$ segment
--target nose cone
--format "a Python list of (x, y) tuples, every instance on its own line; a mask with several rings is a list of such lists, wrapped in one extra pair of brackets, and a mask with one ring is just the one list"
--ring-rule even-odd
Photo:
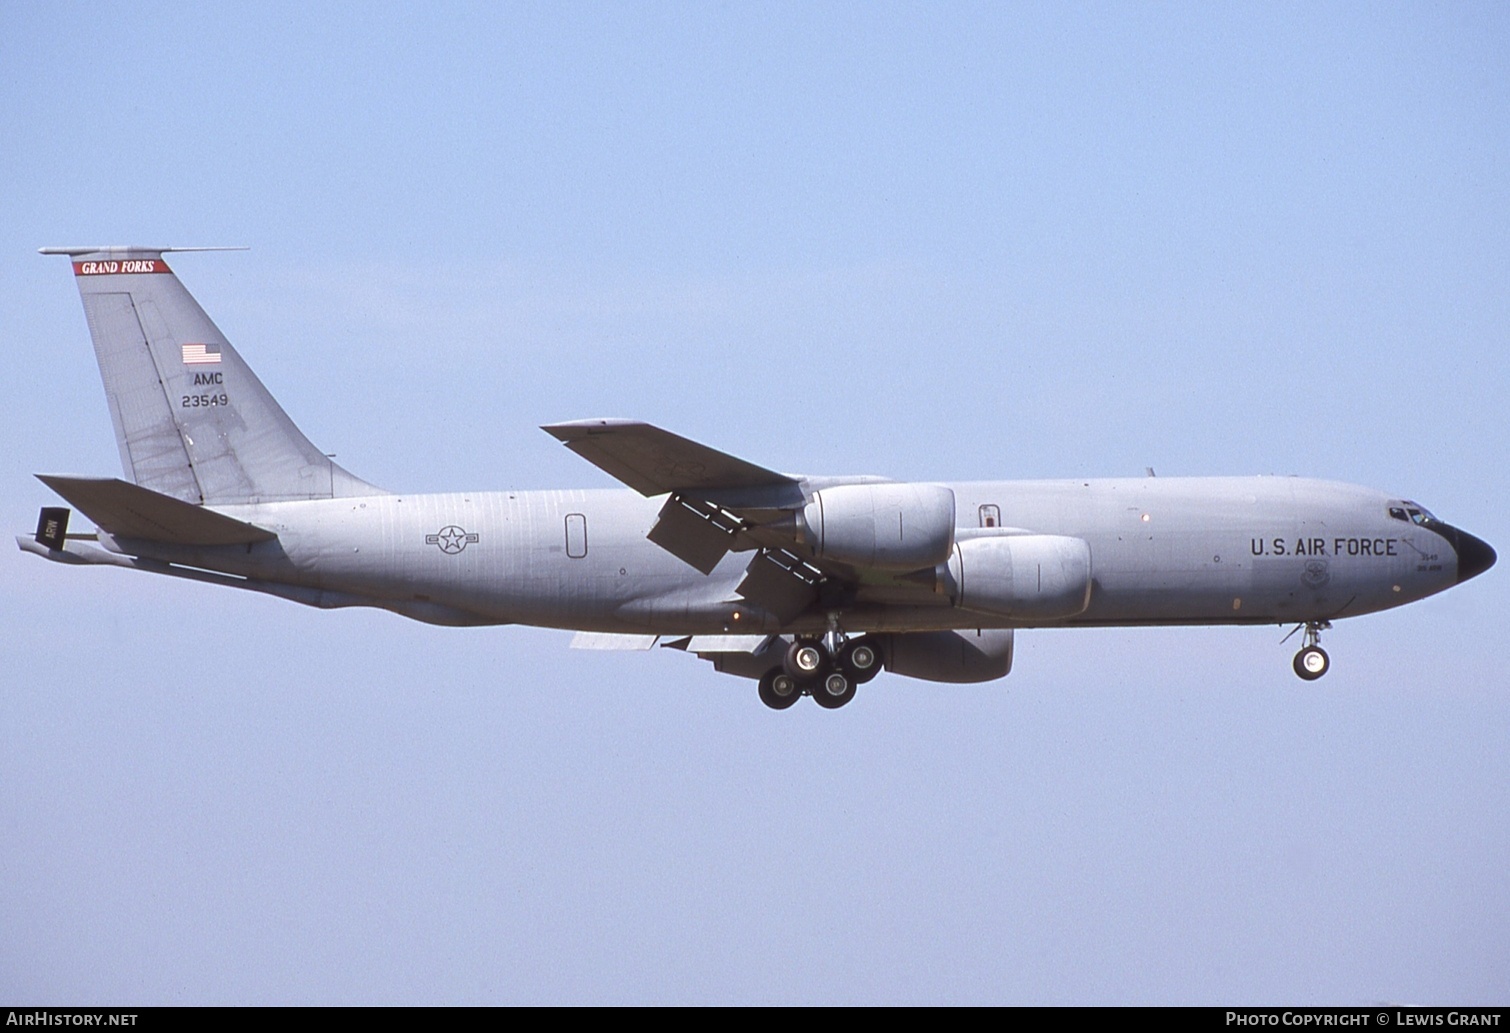
[(1457, 556), (1457, 585), (1484, 572), (1494, 565), (1497, 559), (1496, 551), (1486, 542), (1451, 525), (1435, 520), (1429, 526), (1450, 543)]
[(1461, 583), (1482, 573), (1494, 565), (1497, 559), (1496, 551), (1486, 542), (1461, 530), (1454, 529), (1455, 533), (1450, 538), (1458, 557), (1457, 572), (1457, 583)]

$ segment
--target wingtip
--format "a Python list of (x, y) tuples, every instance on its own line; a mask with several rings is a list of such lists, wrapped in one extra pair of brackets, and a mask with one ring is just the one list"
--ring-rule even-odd
[(541, 429), (561, 441), (565, 442), (608, 429), (630, 426), (644, 426), (643, 421), (621, 418), (592, 418), (541, 425)]

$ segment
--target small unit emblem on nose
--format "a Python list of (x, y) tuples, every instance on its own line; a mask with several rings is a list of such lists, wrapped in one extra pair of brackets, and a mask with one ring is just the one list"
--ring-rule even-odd
[(1316, 559), (1306, 561), (1302, 580), (1304, 585), (1313, 589), (1318, 589), (1326, 585), (1330, 580), (1327, 561)]

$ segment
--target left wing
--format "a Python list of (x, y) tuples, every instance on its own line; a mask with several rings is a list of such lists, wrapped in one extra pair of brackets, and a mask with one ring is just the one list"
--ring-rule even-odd
[[(644, 422), (620, 419), (595, 419), (548, 425), (542, 428), (578, 454), (647, 497), (668, 495), (648, 538), (704, 574), (710, 573), (728, 552), (754, 549), (774, 544), (768, 525), (783, 521), (793, 523), (790, 512), (800, 510), (807, 498), (800, 478), (772, 471)], [(762, 592), (762, 605), (800, 612), (809, 602), (811, 579), (794, 586), (800, 599), (792, 591)]]
[(594, 419), (553, 424), (541, 427), (576, 453), (648, 498), (673, 492), (702, 498), (745, 498), (771, 502), (774, 497), (794, 499), (799, 506), (803, 497), (798, 478), (774, 472), (644, 422), (620, 419)]
[[(756, 551), (735, 592), (786, 622), (808, 610), (823, 596), (848, 591), (862, 581), (861, 568), (836, 556), (823, 556), (814, 548), (803, 514), (820, 492), (841, 486), (870, 485), (879, 489), (904, 488), (874, 477), (810, 479), (778, 473), (640, 421), (599, 419), (549, 425), (542, 428), (583, 457), (646, 496), (668, 496), (647, 538), (706, 575), (731, 551)], [(880, 576), (908, 595), (920, 590), (906, 580), (907, 570), (892, 570)], [(947, 519), (952, 533), (953, 514), (951, 493)]]

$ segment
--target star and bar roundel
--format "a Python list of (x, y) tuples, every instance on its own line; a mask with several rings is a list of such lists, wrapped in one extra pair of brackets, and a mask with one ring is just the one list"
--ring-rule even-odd
[(438, 546), (442, 552), (451, 555), (461, 553), (468, 544), (475, 544), (481, 539), (477, 533), (469, 533), (457, 525), (448, 525), (435, 534), (428, 534), (425, 539), (426, 544), (430, 544)]

